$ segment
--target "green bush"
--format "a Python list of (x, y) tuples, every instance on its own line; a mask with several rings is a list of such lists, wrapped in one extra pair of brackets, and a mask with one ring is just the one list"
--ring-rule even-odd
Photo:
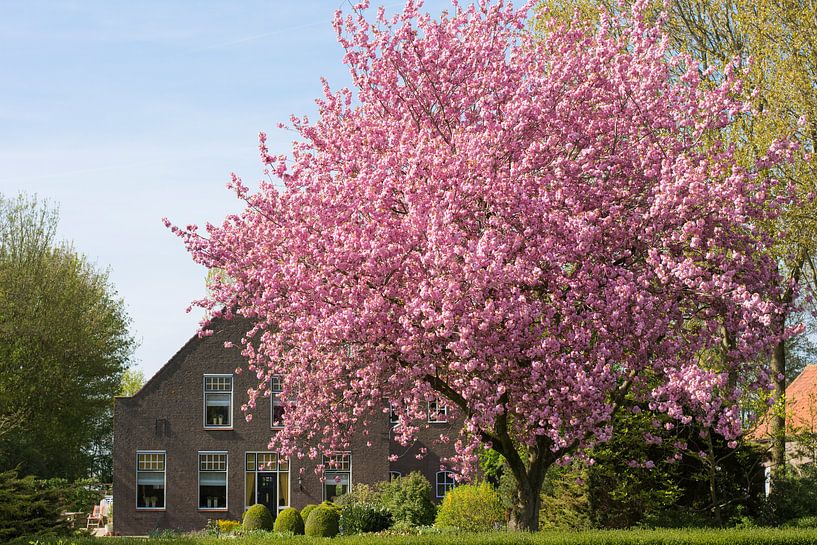
[(316, 504), (308, 504), (302, 508), (300, 512), (302, 519), (303, 519), (305, 523), (311, 511), (318, 507), (318, 505)]
[(403, 523), (412, 526), (424, 526), (431, 525), (434, 521), (436, 508), (431, 499), (431, 486), (428, 480), (419, 472), (413, 472), (406, 476), (399, 477), (382, 485), (381, 498), (382, 503), (391, 514), (394, 523)]
[(340, 516), (339, 523), (342, 533), (346, 535), (381, 531), (390, 527), (392, 520), (391, 514), (385, 507), (362, 503), (347, 504), (343, 506)]
[(305, 535), (313, 537), (335, 537), (339, 532), (339, 514), (337, 509), (322, 504), (311, 510), (305, 524)]
[(288, 508), (281, 511), (276, 518), (274, 525), (274, 531), (279, 532), (290, 532), (297, 535), (303, 535), (305, 529), (304, 520), (296, 508)]
[(799, 467), (796, 471), (791, 469), (782, 474), (773, 477), (770, 495), (763, 500), (759, 522), (764, 525), (777, 526), (800, 518), (817, 516), (817, 467), (813, 464), (806, 464)]
[(261, 504), (256, 504), (252, 506), (245, 512), (242, 525), (244, 530), (248, 531), (255, 530), (262, 530), (269, 531), (273, 530), (274, 522), (273, 516), (265, 505)]
[(434, 526), (443, 527), (455, 527), (462, 530), (474, 532), (493, 530), (504, 522), (504, 513), (498, 493), (486, 481), (478, 485), (459, 485), (448, 491), (440, 506)]
[(788, 521), (783, 527), (790, 528), (817, 528), (817, 517), (813, 516), (804, 516)]

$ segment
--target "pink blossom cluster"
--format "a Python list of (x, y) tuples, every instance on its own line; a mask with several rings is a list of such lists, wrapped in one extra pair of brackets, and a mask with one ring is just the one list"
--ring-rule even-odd
[(225, 271), (211, 286), (212, 296), (197, 303), (217, 317), (246, 316), (256, 323), (239, 346), (260, 386), (248, 392), (250, 411), (274, 374), (283, 376), (283, 398), (292, 400), (271, 446), (298, 458), (349, 448), (351, 438), (386, 416), (390, 402), (399, 418), (395, 436), (407, 445), (426, 422), (426, 403), (441, 397), (466, 425), (453, 441), (464, 477), (501, 420), (515, 443), (532, 446), (542, 437), (556, 459), (608, 438), (612, 413), (625, 393), (643, 407), (666, 413), (672, 422), (701, 424), (733, 440), (741, 431), (736, 398), (746, 388), (769, 388), (769, 374), (755, 363), (775, 340), (769, 326), (780, 314), (775, 266), (765, 250), (772, 244), (755, 225), (774, 218), (786, 192), (764, 172), (792, 153), (789, 144), (777, 143), (756, 170), (740, 168), (732, 150), (705, 138), (745, 113), (739, 81), (730, 73), (715, 90), (703, 85), (696, 62), (670, 53), (663, 31), (642, 19), (643, 1), (626, 17), (604, 17), (598, 28), (550, 26), (545, 38), (528, 32), (527, 10), (502, 1), (460, 6), (434, 20), (410, 0), (394, 18), (336, 14), (335, 25), (355, 87), (333, 92), (325, 81), (317, 121), (293, 117), (291, 126), (299, 135), (289, 155), (271, 155), (262, 133), (260, 148), (268, 173), (279, 180), (251, 193), (236, 175), (228, 186), (247, 204), (243, 212), (205, 230), (174, 228), (198, 263)]

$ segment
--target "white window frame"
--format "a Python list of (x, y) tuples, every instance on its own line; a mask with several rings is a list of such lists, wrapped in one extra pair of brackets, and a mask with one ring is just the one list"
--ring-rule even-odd
[(399, 423), (399, 416), (394, 409), (394, 405), (391, 403), (389, 403), (389, 422), (392, 427), (393, 427)]
[[(229, 453), (226, 451), (198, 451), (197, 456), (197, 511), (217, 511), (224, 512), (229, 510)], [(212, 455), (225, 455), (225, 507), (201, 507), (201, 475), (202, 471), (201, 466), (201, 455)]]
[[(292, 475), (291, 471), (292, 467), (292, 461), (288, 460), (286, 472), (280, 470), (281, 463), (280, 462), (281, 454), (276, 451), (245, 451), (244, 456), (244, 493), (243, 498), (245, 512), (252, 505), (246, 505), (247, 491), (246, 475), (251, 472), (254, 476), (256, 493), (255, 498), (257, 503), (257, 475), (259, 472), (257, 465), (257, 455), (274, 453), (277, 457), (276, 467), (275, 471), (259, 471), (279, 474), (287, 474), (288, 478), (288, 496), (289, 500), (288, 505), (284, 506), (279, 504), (277, 507), (277, 513), (287, 508), (291, 507), (292, 495)], [(252, 454), (256, 455), (256, 465), (251, 471), (247, 466), (246, 460), (248, 454)]]
[[(167, 455), (165, 450), (136, 450), (136, 461), (135, 472), (136, 476), (135, 487), (135, 509), (141, 511), (165, 511), (167, 507)], [(139, 467), (139, 454), (161, 454), (164, 458), (163, 480), (164, 506), (162, 507), (139, 507), (138, 503), (139, 487), (139, 481), (138, 476), (140, 472)]]
[[(279, 401), (279, 406), (282, 406), (280, 399), (281, 385), (282, 377), (279, 375), (273, 375), (270, 380), (270, 429), (279, 430), (284, 428), (283, 422), (281, 422), (277, 425), (275, 424), (274, 415), (274, 409), (276, 402), (276, 396)], [(277, 390), (273, 385), (277, 381), (279, 385)]]
[[(452, 489), (457, 486), (457, 483), (453, 476), (455, 474), (449, 470), (444, 470), (436, 472), (435, 481), (435, 495), (437, 499), (444, 498), (447, 491)], [(445, 477), (451, 474), (450, 481), (452, 482), (448, 483), (449, 479)], [(442, 496), (440, 493), (440, 489), (441, 485), (443, 487)], [(440, 477), (443, 476), (444, 480), (441, 484)]]
[[(330, 456), (348, 456), (349, 462), (349, 467), (348, 471), (332, 468), (327, 461), (328, 457), (324, 454), (322, 458), (324, 466), (324, 476), (326, 479), (326, 473), (346, 473), (348, 472), (349, 476), (348, 490), (351, 491), (353, 484), (353, 463), (351, 451), (339, 451), (331, 454)], [(322, 501), (328, 501), (326, 497), (326, 488), (325, 483), (321, 483), (322, 495)]]
[[(234, 414), (234, 400), (235, 380), (233, 374), (203, 374), (202, 390), (203, 412), (202, 411), (203, 421), (203, 426), (205, 429), (226, 430), (233, 430)], [(231, 378), (230, 386), (229, 424), (224, 425), (208, 424), (207, 421), (207, 397), (208, 393), (227, 393), (225, 392), (207, 392), (206, 383), (208, 378)]]
[[(442, 400), (438, 398), (437, 400), (433, 401), (427, 402), (427, 423), (448, 423), (448, 406), (442, 402)], [(434, 412), (434, 416), (432, 418), (432, 404), (433, 402), (438, 409)], [(442, 414), (444, 419), (439, 419)], [(442, 411), (438, 408), (442, 405)]]
[(389, 481), (392, 481), (403, 476), (401, 472), (399, 471), (394, 470), (390, 470), (389, 473)]

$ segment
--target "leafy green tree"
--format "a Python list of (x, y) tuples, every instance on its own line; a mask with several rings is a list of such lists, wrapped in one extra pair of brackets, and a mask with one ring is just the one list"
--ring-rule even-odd
[(110, 283), (107, 272), (99, 271), (69, 245), (55, 240), (58, 216), (54, 208), (36, 199), (21, 195), (14, 199), (0, 198), (0, 470), (18, 467), (21, 473), (72, 480), (88, 476), (109, 480), (111, 472), (112, 412), (111, 400), (119, 390), (122, 376), (134, 347), (134, 341), (128, 331), (129, 321), (123, 303)]
[(123, 372), (118, 395), (122, 396), (130, 397), (137, 393), (145, 384), (145, 376), (142, 371), (129, 368)]

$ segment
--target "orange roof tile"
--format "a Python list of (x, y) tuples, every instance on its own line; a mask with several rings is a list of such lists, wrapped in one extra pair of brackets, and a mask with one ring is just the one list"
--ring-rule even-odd
[[(787, 433), (807, 431), (817, 432), (817, 365), (809, 365), (786, 387), (786, 421)], [(748, 434), (749, 438), (759, 440), (769, 438), (768, 422), (770, 413), (766, 413), (760, 421), (757, 427)]]

